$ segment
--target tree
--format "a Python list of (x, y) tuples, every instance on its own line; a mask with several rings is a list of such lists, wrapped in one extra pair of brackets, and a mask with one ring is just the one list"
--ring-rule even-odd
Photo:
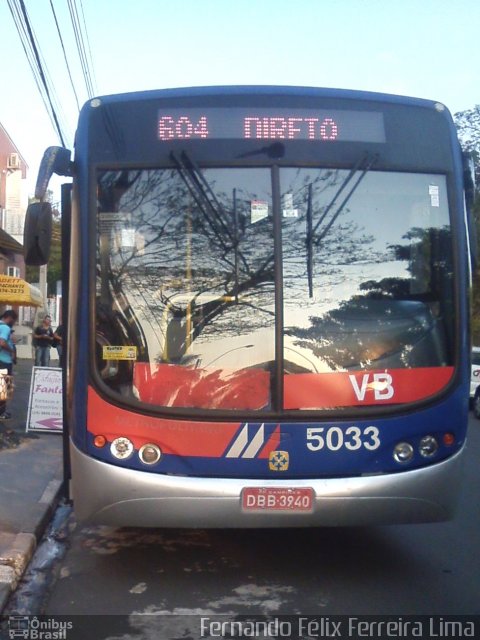
[(455, 113), (454, 119), (461, 145), (463, 150), (473, 155), (476, 167), (477, 178), (479, 174), (480, 146), (480, 105), (476, 105), (474, 108), (467, 110)]
[[(472, 212), (476, 225), (476, 230), (477, 238), (480, 238), (480, 105), (477, 105), (471, 109), (459, 112), (454, 115), (454, 119), (462, 149), (471, 155), (474, 163), (475, 183), (475, 200), (472, 208)], [(472, 332), (474, 344), (480, 344), (480, 268), (478, 265), (473, 275), (472, 316)]]
[(48, 295), (55, 295), (56, 293), (57, 282), (62, 279), (62, 253), (61, 230), (61, 215), (58, 209), (53, 205), (52, 240), (50, 258), (47, 271), (47, 285)]
[(480, 203), (479, 201), (480, 181), (480, 105), (476, 105), (474, 108), (456, 113), (454, 119), (460, 143), (463, 151), (471, 156), (474, 166), (476, 199), (474, 211), (478, 223)]

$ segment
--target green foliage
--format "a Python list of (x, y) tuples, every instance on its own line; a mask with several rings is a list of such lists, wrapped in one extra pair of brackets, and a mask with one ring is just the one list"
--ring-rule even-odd
[[(473, 275), (473, 282), (471, 302), (472, 334), (472, 341), (474, 345), (480, 345), (480, 265), (478, 265)], [(473, 211), (476, 223), (477, 235), (477, 244), (480, 237), (480, 226), (479, 222), (480, 218), (480, 196), (477, 188), (477, 195)]]
[[(472, 213), (476, 225), (477, 243), (480, 238), (480, 105), (476, 105), (474, 108), (456, 113), (454, 119), (462, 149), (470, 154), (474, 162), (474, 168), (476, 181), (475, 192), (475, 201), (473, 206)], [(472, 316), (472, 334), (473, 344), (480, 345), (480, 264), (473, 275), (473, 286), (471, 302)]]
[[(475, 189), (475, 199), (471, 213), (475, 223), (476, 233), (476, 237), (471, 240), (478, 242), (480, 239), (480, 105), (476, 105), (474, 108), (456, 113), (454, 117), (459, 137), (463, 151), (469, 153), (474, 163)], [(480, 345), (480, 265), (473, 274), (473, 286), (471, 303), (472, 315), (472, 336), (474, 344)]]
[(62, 279), (62, 261), (61, 238), (61, 221), (59, 215), (57, 219), (54, 218), (52, 229), (52, 242), (50, 258), (47, 271), (47, 275), (48, 295), (56, 295), (56, 282)]

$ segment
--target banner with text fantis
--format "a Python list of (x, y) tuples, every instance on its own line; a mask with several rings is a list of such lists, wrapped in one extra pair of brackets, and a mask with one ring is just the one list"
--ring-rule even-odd
[(50, 367), (33, 367), (32, 372), (28, 413), (26, 431), (62, 432), (63, 424), (62, 383), (62, 369)]

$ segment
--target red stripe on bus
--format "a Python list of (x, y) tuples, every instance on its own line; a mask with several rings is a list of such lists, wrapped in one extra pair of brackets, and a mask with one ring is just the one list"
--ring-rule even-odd
[(210, 422), (190, 420), (186, 421), (158, 418), (139, 414), (116, 406), (108, 402), (98, 395), (93, 388), (89, 386), (88, 393), (88, 408), (87, 417), (88, 431), (94, 435), (104, 435), (109, 442), (120, 436), (129, 437), (137, 448), (147, 443), (153, 443), (159, 446), (164, 454), (171, 454), (180, 456), (205, 457), (222, 457), (225, 450), (240, 427), (240, 422), (227, 423), (223, 422)]
[[(367, 371), (297, 374), (285, 376), (285, 409), (308, 409), (409, 403), (429, 397), (441, 391), (451, 379), (454, 371), (453, 367), (433, 367), (427, 368)], [(118, 436), (128, 436), (137, 448), (149, 442), (157, 444), (165, 454), (199, 457), (221, 457), (239, 430), (241, 422), (215, 422), (158, 418), (144, 415), (115, 406), (99, 396), (93, 388), (89, 387), (88, 398), (88, 431), (95, 435), (103, 435), (110, 442)], [(270, 451), (276, 450), (280, 443), (280, 430), (278, 426), (259, 453), (259, 457), (267, 457)]]
[(432, 396), (442, 390), (453, 377), (454, 367), (429, 367), (426, 368), (370, 370), (359, 371), (297, 374), (284, 377), (284, 409), (306, 409), (410, 403)]
[(249, 369), (235, 370), (194, 368), (171, 364), (160, 364), (136, 363), (134, 369), (134, 385), (141, 401), (158, 406), (215, 409), (259, 410), (268, 404), (270, 384), (270, 373), (261, 369)]

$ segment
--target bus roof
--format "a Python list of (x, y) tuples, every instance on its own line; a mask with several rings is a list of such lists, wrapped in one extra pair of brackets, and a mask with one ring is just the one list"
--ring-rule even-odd
[[(445, 105), (437, 101), (385, 93), (346, 89), (271, 85), (228, 85), (224, 86), (205, 86), (170, 88), (121, 93), (101, 96), (96, 97), (104, 103), (112, 103), (133, 100), (138, 101), (165, 98), (205, 97), (210, 96), (239, 96), (254, 95), (311, 97), (337, 99), (352, 99), (422, 107), (430, 109), (437, 108), (439, 104), (445, 109)], [(91, 99), (86, 103), (91, 105)]]

